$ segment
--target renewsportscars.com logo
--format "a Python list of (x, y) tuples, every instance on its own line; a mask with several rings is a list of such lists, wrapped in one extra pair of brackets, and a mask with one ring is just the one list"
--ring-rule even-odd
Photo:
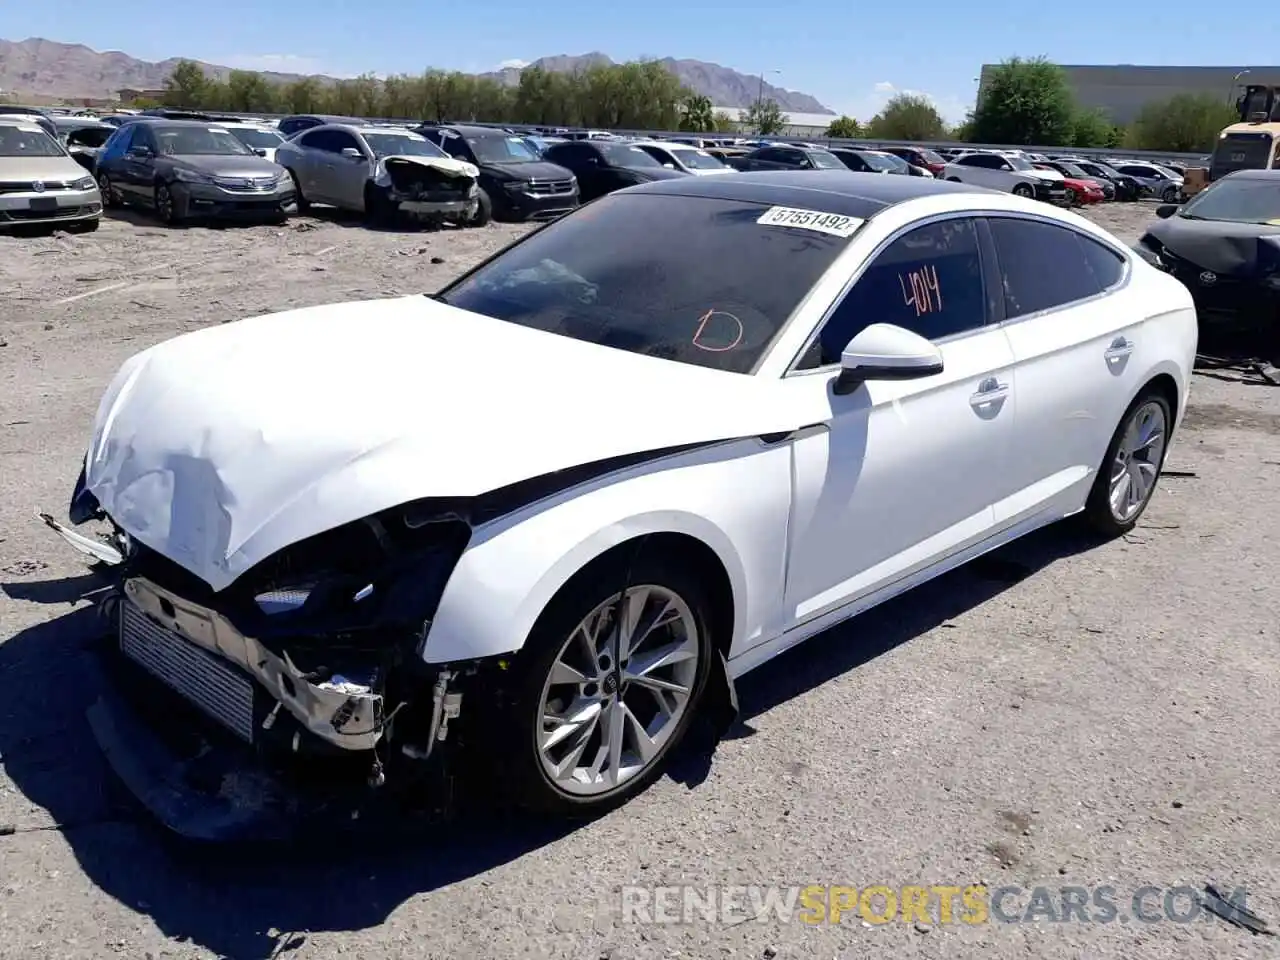
[[(1128, 924), (1185, 923), (1211, 920), (1217, 911), (1206, 908), (1201, 892), (1190, 886), (1142, 886), (1126, 893), (1113, 886), (1014, 886), (954, 885), (856, 886), (810, 884), (802, 886), (624, 886), (621, 891), (622, 922), (653, 924), (776, 922), (816, 925), (861, 922), (876, 926), (894, 923), (941, 925), (1021, 924), (1030, 923)], [(1247, 889), (1237, 888), (1221, 898), (1228, 909), (1247, 913)]]

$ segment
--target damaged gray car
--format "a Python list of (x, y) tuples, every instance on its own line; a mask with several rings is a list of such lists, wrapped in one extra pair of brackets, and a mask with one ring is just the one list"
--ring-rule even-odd
[(435, 225), (446, 222), (469, 226), (481, 226), (489, 221), (489, 209), (481, 204), (478, 183), (479, 171), (475, 166), (448, 156), (444, 151), (416, 133), (398, 126), (331, 123), (309, 128), (276, 148), (276, 162), (287, 169), (295, 185), (297, 210), (304, 214), (314, 202), (363, 213), (374, 225), (388, 225), (404, 215)]

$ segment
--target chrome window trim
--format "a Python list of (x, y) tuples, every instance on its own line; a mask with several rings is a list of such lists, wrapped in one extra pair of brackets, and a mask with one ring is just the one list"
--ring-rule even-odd
[(1021, 219), (1065, 229), (1100, 244), (1120, 257), (1122, 264), (1122, 276), (1118, 282), (1091, 296), (1032, 313), (991, 323), (932, 341), (935, 345), (943, 346), (992, 329), (1000, 329), (1106, 297), (1128, 286), (1132, 276), (1132, 252), (1102, 238), (1052, 218), (1024, 211), (976, 208), (928, 215), (898, 229), (881, 241), (863, 261), (825, 311), (799, 351), (791, 359), (783, 378), (830, 372), (841, 367), (838, 362), (808, 369), (798, 369), (797, 365), (812, 346), (834, 311), (862, 276), (868, 266), (876, 260), (888, 246), (915, 229), (937, 222), (959, 218), (986, 219)]

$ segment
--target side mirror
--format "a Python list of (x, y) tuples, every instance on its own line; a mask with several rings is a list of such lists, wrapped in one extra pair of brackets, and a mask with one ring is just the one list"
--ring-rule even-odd
[(253, 148), (253, 153), (260, 157), (267, 157), (267, 152), (265, 148)]
[(363, 154), (356, 148), (348, 147), (341, 150), (341, 156), (354, 160), (364, 160), (365, 158)]
[(841, 371), (834, 382), (833, 391), (837, 396), (852, 393), (864, 382), (874, 380), (914, 380), (936, 375), (943, 371), (943, 358), (937, 347), (930, 341), (913, 332), (891, 324), (878, 323), (867, 326), (848, 343), (841, 356)]
[(153, 152), (149, 147), (143, 146), (134, 146), (128, 151), (128, 155), (135, 159), (149, 159), (153, 156)]
[(1156, 208), (1156, 216), (1162, 219), (1167, 219), (1175, 214), (1179, 208), (1178, 204), (1163, 204)]

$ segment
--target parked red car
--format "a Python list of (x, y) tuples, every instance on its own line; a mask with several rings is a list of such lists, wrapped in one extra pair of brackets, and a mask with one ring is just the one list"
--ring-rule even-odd
[[(1103, 201), (1105, 197), (1103, 188), (1097, 183), (1091, 180), (1084, 180), (1064, 176), (1063, 183), (1067, 191), (1067, 203), (1072, 206), (1079, 205), (1089, 205)], [(1036, 163), (1032, 165), (1039, 169), (1049, 171), (1056, 170), (1050, 163)]]
[(934, 151), (923, 147), (886, 147), (883, 151), (899, 157), (914, 166), (927, 169), (936, 176), (940, 176), (947, 161), (940, 155)]

